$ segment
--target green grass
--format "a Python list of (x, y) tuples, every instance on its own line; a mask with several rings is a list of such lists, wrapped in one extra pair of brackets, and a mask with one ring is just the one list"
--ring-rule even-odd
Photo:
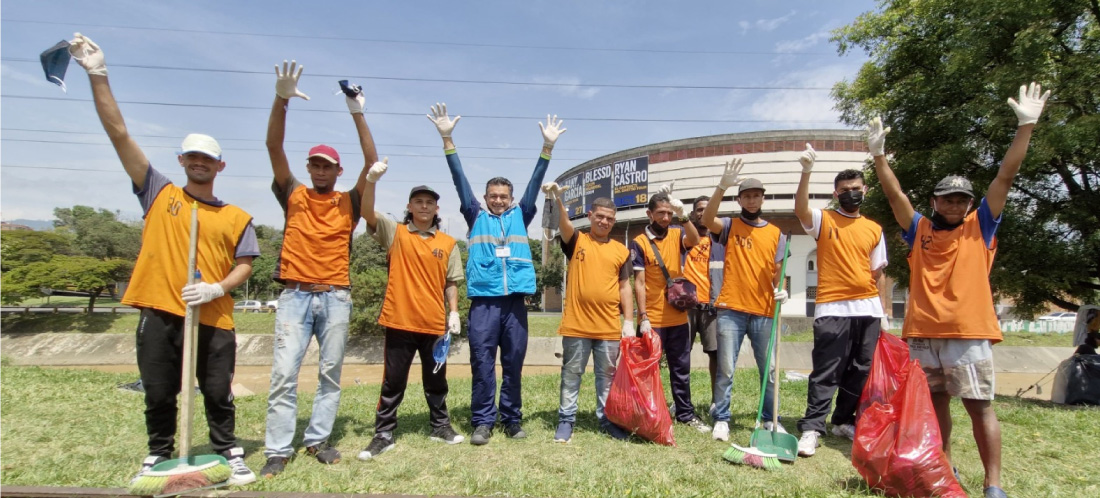
[[(360, 462), (354, 457), (370, 440), (379, 386), (366, 384), (345, 389), (331, 441), (343, 452), (343, 462), (328, 467), (300, 454), (279, 477), (247, 486), (248, 491), (299, 491), (345, 493), (394, 493), (424, 495), (531, 496), (791, 496), (824, 497), (872, 496), (849, 462), (850, 442), (827, 436), (817, 455), (771, 473), (725, 463), (719, 456), (726, 445), (677, 424), (675, 431), (678, 447), (664, 447), (637, 441), (617, 442), (596, 433), (593, 378), (588, 373), (582, 385), (578, 423), (573, 441), (566, 445), (551, 443), (557, 417), (558, 375), (528, 376), (524, 383), (526, 440), (509, 440), (497, 433), (487, 447), (445, 446), (428, 440), (428, 416), (420, 384), (410, 384), (399, 414), (396, 449), (370, 462)], [(142, 396), (115, 390), (116, 383), (132, 381), (132, 375), (3, 365), (4, 401), (0, 406), (4, 459), (0, 484), (99, 487), (124, 487), (145, 454)], [(1003, 430), (1004, 488), (1014, 496), (1096, 496), (1100, 488), (1090, 476), (1088, 458), (1100, 445), (1098, 409), (1061, 407), (1038, 401), (1002, 398), (994, 402)], [(258, 395), (237, 399), (237, 434), (249, 454), (246, 461), (255, 471), (261, 468), (266, 397)], [(981, 493), (982, 470), (964, 412), (958, 402), (952, 407), (957, 422), (952, 439), (964, 486), (972, 495)], [(740, 445), (748, 442), (755, 409), (756, 375), (742, 370), (736, 375), (731, 436)], [(469, 436), (469, 381), (455, 378), (450, 384), (449, 407), (456, 429)], [(790, 429), (804, 408), (806, 383), (783, 383), (781, 398)], [(199, 409), (196, 451), (209, 453)], [(693, 372), (693, 392), (707, 392), (705, 371)], [(298, 406), (310, 407), (313, 394), (302, 392)], [(297, 445), (309, 413), (299, 413)], [(710, 397), (697, 394), (696, 402), (702, 412)], [(420, 376), (414, 367), (411, 378)]]
[[(52, 296), (46, 297), (38, 297), (25, 299), (15, 306), (24, 307), (87, 307), (90, 299), (86, 297), (68, 296)], [(110, 307), (123, 306), (120, 301), (107, 297), (96, 298), (95, 307)]]

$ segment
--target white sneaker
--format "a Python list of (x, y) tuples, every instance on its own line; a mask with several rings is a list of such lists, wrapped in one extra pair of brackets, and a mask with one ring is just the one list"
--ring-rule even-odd
[(244, 460), (244, 450), (238, 446), (229, 450), (226, 455), (230, 467), (232, 471), (231, 475), (227, 482), (229, 485), (240, 486), (248, 484), (256, 481), (256, 476), (254, 472), (250, 470)]
[(712, 432), (712, 436), (714, 440), (723, 441), (729, 441), (729, 429), (728, 422), (724, 421), (719, 421), (715, 423)]
[[(787, 434), (787, 431), (781, 423), (778, 423), (775, 432), (785, 434)], [(772, 421), (766, 421), (762, 424), (764, 429), (770, 431), (772, 430)]]
[(843, 424), (839, 425), (834, 425), (832, 429), (832, 434), (839, 437), (843, 437), (854, 441), (855, 433), (855, 426), (851, 424)]
[(798, 456), (811, 457), (816, 453), (816, 448), (820, 446), (819, 439), (820, 433), (816, 431), (810, 430), (802, 433), (797, 445), (798, 449)]

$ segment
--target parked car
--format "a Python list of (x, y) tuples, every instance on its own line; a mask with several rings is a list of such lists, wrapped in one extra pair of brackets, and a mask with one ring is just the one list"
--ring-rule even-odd
[(262, 311), (263, 307), (260, 301), (256, 300), (244, 300), (235, 303), (234, 308), (235, 311), (252, 312), (257, 312)]
[(1046, 315), (1041, 316), (1036, 320), (1041, 321), (1075, 322), (1077, 313), (1073, 312), (1054, 312)]
[(278, 308), (278, 300), (271, 300), (264, 303), (264, 307), (267, 309), (273, 310), (277, 310)]

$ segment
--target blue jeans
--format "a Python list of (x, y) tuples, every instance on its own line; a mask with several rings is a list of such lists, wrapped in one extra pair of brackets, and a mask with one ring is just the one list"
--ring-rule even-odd
[(604, 420), (604, 406), (607, 399), (619, 357), (620, 340), (604, 340), (570, 337), (562, 337), (563, 346), (559, 412), (559, 422), (575, 423), (578, 407), (577, 403), (582, 376), (587, 366), (590, 353), (594, 360), (595, 381), (597, 398), (596, 416), (599, 421)]
[[(730, 407), (733, 376), (743, 339), (748, 336), (761, 379), (765, 377), (765, 363), (767, 359), (767, 349), (771, 331), (772, 318), (755, 315), (733, 310), (719, 309), (717, 321), (718, 350), (717, 348), (718, 370), (716, 378), (716, 390), (718, 394), (715, 404), (715, 412), (713, 416), (715, 421), (729, 421), (731, 417)], [(775, 376), (770, 374), (764, 396), (764, 404), (762, 415), (764, 421), (771, 420)]]
[(297, 385), (300, 368), (311, 339), (315, 334), (319, 347), (319, 384), (303, 443), (307, 447), (326, 441), (331, 433), (338, 409), (341, 394), (340, 379), (352, 305), (350, 290), (338, 290), (314, 293), (286, 288), (281, 294), (276, 317), (274, 349), (266, 423), (265, 456), (291, 457), (293, 453), (292, 441), (296, 430), (297, 410)]

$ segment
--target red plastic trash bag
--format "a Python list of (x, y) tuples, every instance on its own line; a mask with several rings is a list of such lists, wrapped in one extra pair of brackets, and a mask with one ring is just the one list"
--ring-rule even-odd
[(641, 337), (628, 338), (621, 341), (619, 361), (605, 406), (605, 414), (609, 421), (626, 430), (659, 444), (675, 446), (672, 428), (672, 422), (661, 381), (659, 364), (662, 353), (660, 338), (655, 332), (648, 332)]
[(888, 404), (890, 399), (904, 380), (900, 378), (907, 371), (905, 367), (909, 361), (909, 349), (905, 341), (887, 332), (880, 332), (868, 378), (863, 389), (856, 415), (858, 421), (862, 413), (874, 403)]
[[(925, 375), (917, 360), (908, 360), (908, 346), (895, 336), (881, 337), (875, 353), (875, 362), (881, 357), (896, 360), (900, 345), (906, 352), (906, 361), (899, 365), (882, 365), (872, 368), (867, 387), (876, 384), (875, 396), (889, 392), (885, 404), (874, 399), (859, 418), (852, 450), (852, 464), (872, 489), (880, 490), (888, 496), (915, 497), (967, 497), (955, 478), (950, 463), (942, 450), (941, 435)], [(876, 378), (885, 375), (890, 379)], [(869, 393), (865, 387), (864, 397)]]

